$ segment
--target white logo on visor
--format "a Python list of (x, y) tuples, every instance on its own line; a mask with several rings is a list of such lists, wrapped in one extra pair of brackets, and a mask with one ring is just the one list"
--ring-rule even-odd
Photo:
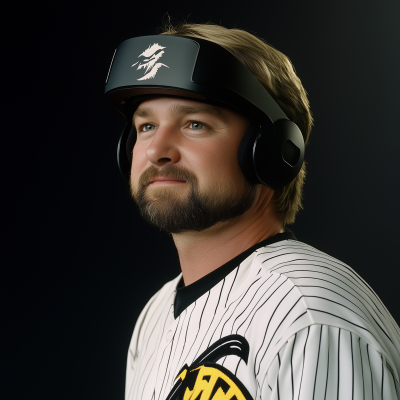
[(150, 47), (137, 57), (144, 57), (144, 59), (137, 62), (130, 67), (133, 67), (139, 63), (137, 70), (141, 69), (145, 69), (145, 75), (141, 78), (137, 79), (138, 81), (145, 80), (152, 78), (154, 78), (160, 67), (164, 66), (168, 68), (168, 66), (162, 63), (156, 62), (161, 58), (164, 53), (163, 49), (165, 48), (156, 43), (152, 44), (154, 45), (148, 46)]

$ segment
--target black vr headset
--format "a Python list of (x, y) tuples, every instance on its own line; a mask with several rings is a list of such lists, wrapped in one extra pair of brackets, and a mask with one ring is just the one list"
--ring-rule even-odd
[(260, 184), (276, 189), (285, 186), (295, 178), (300, 170), (304, 159), (304, 139), (297, 125), (288, 118), (271, 96), (243, 64), (224, 48), (210, 41), (195, 38), (169, 35), (155, 35), (129, 39), (122, 42), (115, 51), (107, 76), (105, 90), (106, 97), (128, 120), (118, 143), (117, 156), (118, 166), (124, 178), (129, 182), (132, 160), (132, 153), (137, 134), (132, 122), (133, 115), (140, 103), (150, 98), (163, 97), (172, 97), (185, 98), (230, 108), (249, 118), (251, 125), (243, 138), (239, 148), (238, 161), (245, 176), (251, 183)]

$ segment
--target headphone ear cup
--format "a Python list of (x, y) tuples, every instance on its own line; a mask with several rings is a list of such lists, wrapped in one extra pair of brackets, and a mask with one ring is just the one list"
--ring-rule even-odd
[(134, 125), (132, 125), (130, 130), (129, 133), (126, 144), (126, 151), (128, 159), (129, 159), (130, 165), (132, 164), (132, 155), (133, 149), (135, 145), (137, 137), (137, 133), (136, 129)]
[(255, 171), (253, 163), (253, 151), (255, 140), (258, 135), (260, 131), (260, 126), (256, 125), (251, 125), (248, 129), (243, 137), (239, 147), (238, 158), (240, 167), (244, 175), (249, 182), (253, 184), (257, 184), (260, 183)]
[(274, 123), (274, 132), (271, 136), (263, 130), (259, 133), (255, 140), (253, 155), (254, 170), (260, 182), (265, 185), (274, 189), (280, 188), (291, 182), (298, 174), (302, 166), (304, 159), (304, 140), (301, 132), (295, 123), (289, 120), (280, 119)]
[(130, 180), (130, 176), (132, 160), (132, 153), (134, 145), (136, 141), (136, 130), (134, 126), (130, 123), (126, 123), (119, 140), (117, 150), (117, 161), (119, 169), (122, 175), (127, 182), (131, 181)]

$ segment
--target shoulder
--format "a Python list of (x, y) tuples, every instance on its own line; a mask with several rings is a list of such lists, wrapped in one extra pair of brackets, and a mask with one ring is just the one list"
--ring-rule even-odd
[(265, 270), (269, 270), (278, 273), (286, 273), (291, 271), (290, 266), (309, 265), (307, 266), (317, 265), (334, 266), (341, 269), (354, 272), (349, 266), (337, 259), (305, 243), (295, 240), (285, 240), (257, 249), (255, 253), (254, 262), (262, 265)]
[[(265, 330), (274, 325), (275, 335), (271, 340), (271, 350), (268, 355), (269, 363), (286, 341), (298, 332), (307, 327), (318, 324), (333, 327), (351, 332), (397, 364), (400, 371), (400, 356), (400, 331), (398, 326), (374, 291), (352, 268), (341, 261), (307, 244), (293, 240), (285, 240), (257, 249), (247, 266), (247, 275), (251, 277), (253, 282), (257, 281), (253, 286), (262, 298), (258, 304), (263, 304), (263, 309), (258, 311), (269, 321), (266, 325)], [(261, 323), (260, 319), (255, 319), (254, 329)], [(247, 287), (251, 284), (247, 281)], [(245, 288), (241, 288), (243, 293)]]
[(314, 323), (329, 324), (335, 321), (338, 327), (351, 330), (355, 327), (362, 329), (372, 325), (374, 329), (380, 330), (379, 336), (389, 334), (383, 327), (387, 325), (394, 328), (393, 333), (396, 338), (400, 339), (398, 326), (393, 319), (380, 299), (370, 286), (349, 266), (343, 262), (313, 247), (301, 242), (291, 240), (258, 249), (253, 260), (254, 266), (262, 268), (263, 278), (268, 279), (272, 275), (279, 276), (296, 293), (306, 307), (308, 316)]

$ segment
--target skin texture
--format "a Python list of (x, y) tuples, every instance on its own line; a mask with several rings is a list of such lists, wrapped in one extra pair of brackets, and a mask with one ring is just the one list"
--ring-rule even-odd
[[(176, 229), (170, 230), (178, 252), (185, 285), (189, 285), (206, 275), (257, 243), (283, 231), (282, 225), (275, 213), (274, 190), (261, 185), (253, 185), (253, 191), (246, 181), (238, 163), (238, 151), (241, 140), (248, 126), (248, 122), (245, 117), (227, 108), (212, 106), (192, 100), (160, 97), (142, 102), (132, 119), (138, 133), (133, 155), (130, 184), (132, 197), (138, 203), (139, 193), (145, 196), (146, 204), (153, 204), (160, 217), (188, 204), (191, 191), (195, 188), (201, 199), (213, 209), (235, 203), (237, 198), (251, 199), (246, 211), (231, 219), (214, 223), (209, 227), (200, 230)], [(194, 218), (193, 213), (192, 209), (189, 214)]]

